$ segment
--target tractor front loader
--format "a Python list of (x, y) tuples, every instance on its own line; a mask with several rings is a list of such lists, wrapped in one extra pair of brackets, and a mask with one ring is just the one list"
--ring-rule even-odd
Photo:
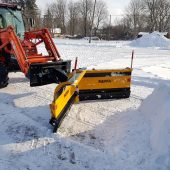
[[(16, 5), (2, 4), (0, 2), (0, 88), (8, 86), (8, 72), (12, 67), (19, 68), (24, 73), (26, 77), (30, 79), (30, 86), (39, 86), (48, 84), (53, 83), (57, 83), (64, 82), (68, 80), (67, 74), (70, 73), (71, 65), (71, 61), (69, 60), (64, 61), (62, 60), (49, 32), (47, 29), (43, 29), (34, 31), (27, 32), (23, 32), (24, 30), (23, 21), (20, 9), (18, 9)], [(46, 50), (48, 54), (44, 55), (38, 53), (37, 46), (41, 44), (42, 42), (45, 46)]]

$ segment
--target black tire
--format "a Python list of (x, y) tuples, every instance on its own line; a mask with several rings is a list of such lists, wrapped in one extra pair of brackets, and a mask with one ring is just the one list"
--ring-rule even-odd
[(7, 86), (8, 84), (8, 79), (9, 81), (8, 75), (8, 71), (4, 64), (2, 63), (0, 63), (0, 88), (3, 88)]

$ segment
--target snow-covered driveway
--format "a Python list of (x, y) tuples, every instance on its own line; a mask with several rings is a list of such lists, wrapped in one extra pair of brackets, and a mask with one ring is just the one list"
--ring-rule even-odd
[[(49, 105), (53, 98), (53, 94), (56, 84), (46, 86), (33, 88), (29, 87), (29, 83), (22, 73), (10, 73), (10, 83), (8, 87), (0, 90), (0, 170), (55, 170), (73, 169), (77, 170), (81, 169), (100, 170), (170, 170), (170, 112), (169, 108), (170, 104), (170, 88), (169, 84), (170, 78), (169, 72), (170, 68), (170, 50), (166, 49), (150, 48), (135, 48), (135, 53), (132, 89), (131, 97), (128, 99), (83, 102), (72, 107), (68, 115), (64, 120), (57, 134), (52, 134), (52, 130), (48, 122), (50, 118), (50, 114)], [(127, 42), (120, 41), (116, 42), (102, 42), (94, 43), (90, 45), (84, 41), (55, 40), (63, 59), (70, 59), (74, 61), (75, 57), (79, 57), (79, 67), (98, 68), (118, 68), (130, 66), (131, 53), (133, 48), (127, 46)], [(43, 52), (43, 46), (39, 49)]]

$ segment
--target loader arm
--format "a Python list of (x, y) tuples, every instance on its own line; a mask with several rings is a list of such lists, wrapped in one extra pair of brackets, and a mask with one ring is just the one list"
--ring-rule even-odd
[(7, 27), (7, 29), (0, 29), (0, 37), (2, 45), (0, 46), (0, 50), (4, 49), (3, 48), (7, 51), (7, 45), (11, 44), (10, 45), (12, 46), (12, 50), (11, 53), (13, 53), (15, 55), (21, 70), (24, 74), (27, 74), (28, 73), (29, 65), (27, 57), (23, 48), (20, 41), (16, 35), (12, 27), (11, 26)]
[(38, 40), (34, 42), (33, 45), (35, 47), (43, 42), (44, 42), (46, 49), (49, 54), (53, 59), (51, 60), (56, 61), (61, 60), (61, 57), (52, 39), (52, 37), (51, 37), (49, 32), (48, 29), (44, 28), (46, 29), (37, 30), (35, 31), (25, 32), (24, 40), (26, 40), (23, 42), (27, 43), (28, 42), (32, 42), (34, 40)]
[[(1, 29), (0, 32), (0, 39), (1, 41), (0, 50), (5, 49), (7, 52), (7, 45), (11, 44), (11, 49), (10, 53), (14, 54), (17, 60), (22, 72), (29, 78), (30, 78), (30, 85), (33, 86), (37, 86), (44, 85), (52, 83), (57, 83), (67, 81), (68, 78), (67, 75), (70, 71), (71, 65), (71, 61), (69, 60), (63, 61), (60, 56), (54, 43), (47, 29), (38, 30), (38, 31), (29, 32), (25, 33), (25, 38), (21, 43), (21, 41), (17, 36), (14, 30), (11, 26), (10, 26), (5, 29)], [(38, 54), (37, 50), (37, 46), (41, 43), (44, 43), (47, 51), (48, 55), (43, 56), (42, 54)]]

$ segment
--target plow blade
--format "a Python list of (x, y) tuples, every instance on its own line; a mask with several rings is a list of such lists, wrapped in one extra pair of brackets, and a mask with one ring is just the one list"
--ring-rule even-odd
[(66, 82), (59, 84), (56, 89), (54, 93), (54, 99), (51, 105), (50, 104), (51, 112), (51, 117), (50, 124), (55, 127), (54, 128), (53, 132), (56, 132), (61, 123), (63, 119), (66, 115), (73, 103), (86, 100), (99, 100), (104, 99), (123, 98), (127, 98), (130, 96), (130, 92), (131, 76), (132, 69), (128, 68), (124, 69), (110, 70), (76, 70), (76, 74), (75, 72), (71, 73), (69, 80)]
[(79, 86), (79, 99), (80, 101), (87, 100), (96, 100), (105, 99), (124, 98), (128, 98), (130, 95), (131, 72), (132, 70), (129, 68), (125, 68), (127, 69), (101, 70), (87, 70), (87, 71), (83, 78), (80, 82), (78, 88)]
[(71, 107), (74, 102), (75, 102), (77, 97), (78, 97), (78, 87), (77, 87), (79, 83), (83, 77), (86, 71), (85, 71), (81, 73), (76, 75), (77, 79), (74, 81), (74, 78), (69, 81), (73, 81), (75, 82), (64, 82), (59, 84), (55, 90), (54, 99), (51, 105), (50, 106), (51, 112), (52, 114), (51, 119), (49, 123), (54, 127), (53, 132), (55, 133), (60, 125), (62, 121), (66, 115), (68, 111)]
[(45, 63), (39, 63), (31, 64), (30, 66), (29, 73), (28, 77), (30, 78), (30, 85), (31, 87), (35, 86), (48, 85), (46, 84), (57, 83), (64, 82), (68, 80), (67, 74), (70, 73), (71, 67), (71, 61), (69, 60), (67, 61), (61, 61)]

